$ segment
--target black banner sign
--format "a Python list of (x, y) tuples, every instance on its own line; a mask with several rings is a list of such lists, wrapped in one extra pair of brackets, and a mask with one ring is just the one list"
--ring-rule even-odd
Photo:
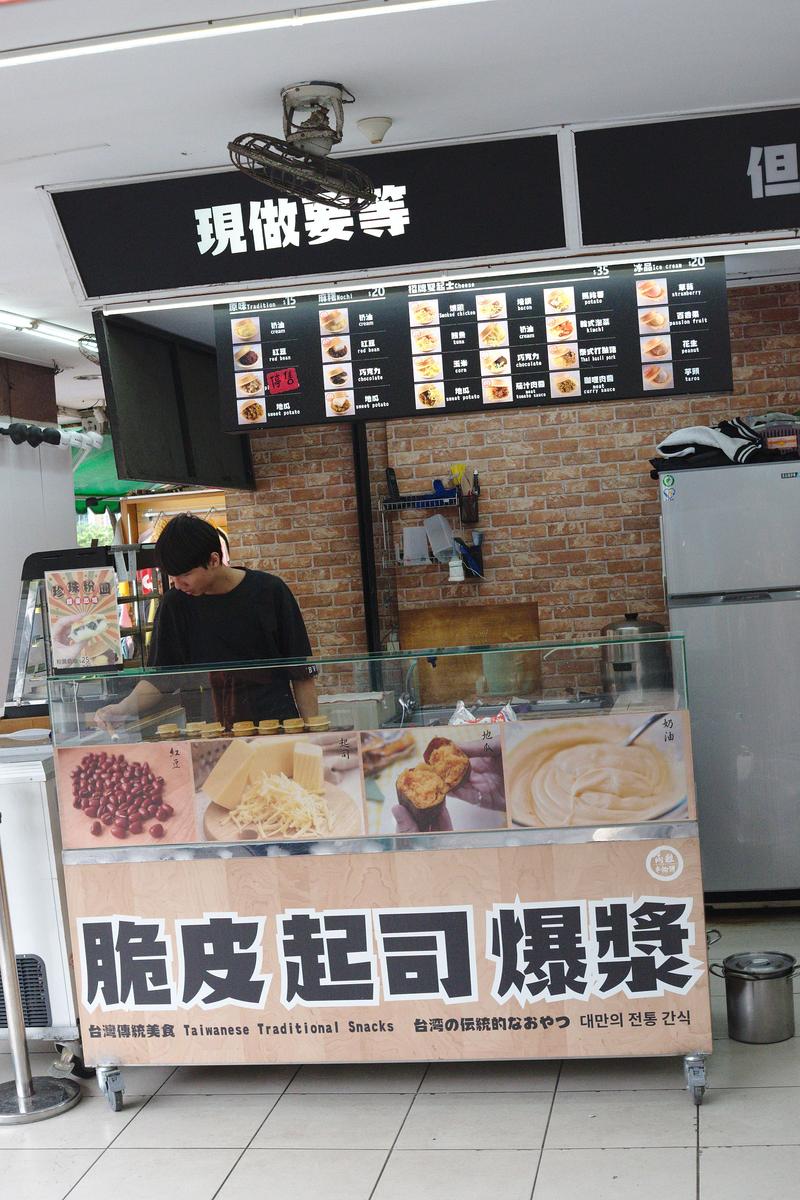
[(86, 295), (95, 298), (316, 275), (335, 277), (343, 273), (394, 266), (563, 248), (565, 241), (557, 137), (540, 136), (362, 156), (350, 160), (370, 177), (380, 193), (377, 202), (358, 214), (277, 194), (236, 170), (53, 193), (54, 205)]
[(543, 277), (506, 276), (486, 281), (441, 281), (388, 289), (377, 287), (261, 302), (241, 302), (215, 307), (217, 355), (224, 428), (229, 431), (364, 419), (385, 419), (622, 398), (729, 391), (732, 384), (724, 262), (720, 259), (695, 259), (592, 268)]
[(577, 132), (575, 140), (583, 239), (585, 246), (790, 229), (800, 227), (800, 176), (798, 169), (800, 142), (800, 108), (655, 123)]

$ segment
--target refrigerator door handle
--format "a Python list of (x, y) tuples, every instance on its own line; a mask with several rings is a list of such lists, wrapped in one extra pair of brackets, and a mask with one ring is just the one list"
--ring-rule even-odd
[(768, 601), (772, 599), (774, 595), (769, 591), (766, 590), (762, 591), (731, 592), (723, 594), (722, 603), (736, 603), (736, 604), (760, 601)]

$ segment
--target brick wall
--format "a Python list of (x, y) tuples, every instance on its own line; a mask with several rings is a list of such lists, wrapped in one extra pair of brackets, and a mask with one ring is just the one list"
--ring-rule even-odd
[[(450, 462), (465, 461), (480, 470), (482, 489), (479, 527), (485, 531), (485, 581), (447, 585), (445, 567), (403, 568), (382, 561), (380, 518), (375, 514), (383, 627), (393, 624), (395, 608), (451, 600), (462, 604), (526, 598), (538, 602), (542, 637), (597, 636), (605, 624), (632, 608), (663, 620), (657, 490), (648, 473), (657, 440), (678, 426), (713, 423), (725, 416), (800, 407), (800, 284), (791, 282), (729, 291), (735, 387), (733, 397), (697, 397), (571, 406), (373, 424), (369, 431), (374, 495), (385, 489), (384, 466), (393, 465), (402, 491), (428, 489), (433, 476), (447, 477)], [(350, 434), (347, 428), (317, 427), (284, 433), (253, 436), (258, 492), (230, 495), (229, 528), (237, 558), (280, 574), (299, 596), (317, 652), (351, 654), (365, 647)]]

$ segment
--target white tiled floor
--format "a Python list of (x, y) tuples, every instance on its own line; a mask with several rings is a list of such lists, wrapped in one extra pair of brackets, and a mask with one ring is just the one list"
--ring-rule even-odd
[[(684, 1091), (680, 1060), (342, 1067), (164, 1068), (125, 1069), (126, 1104), (122, 1114), (112, 1114), (91, 1083), (80, 1106), (63, 1116), (40, 1124), (0, 1128), (0, 1196), (15, 1200), (133, 1200), (239, 1200), (243, 1195), (263, 1200), (463, 1200), (613, 1200), (638, 1195), (652, 1200), (783, 1200), (797, 1193), (800, 1174), (800, 1039), (771, 1046), (747, 1046), (728, 1040), (722, 981), (713, 980), (715, 1044), (704, 1105), (697, 1111)], [(782, 949), (800, 958), (800, 918), (772, 910), (758, 923), (730, 915), (712, 922), (723, 930), (723, 941), (710, 952), (714, 960), (742, 949)], [(33, 1072), (46, 1073), (52, 1057), (36, 1054)], [(9, 1058), (0, 1054), (0, 1081), (10, 1077)], [(800, 1032), (800, 978), (795, 990)]]

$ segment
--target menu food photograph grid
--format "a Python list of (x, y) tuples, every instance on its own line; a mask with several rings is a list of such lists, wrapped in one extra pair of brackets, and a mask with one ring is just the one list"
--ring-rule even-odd
[(732, 383), (724, 260), (698, 258), (592, 267), (547, 277), (508, 276), (485, 282), (440, 280), (393, 288), (375, 287), (216, 306), (215, 319), (223, 428), (234, 433), (247, 428), (484, 411), (566, 403), (729, 391)]

